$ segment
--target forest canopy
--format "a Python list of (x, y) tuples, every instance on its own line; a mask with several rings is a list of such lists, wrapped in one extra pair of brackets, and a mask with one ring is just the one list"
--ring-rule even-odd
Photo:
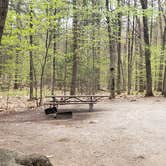
[[(43, 90), (46, 89), (47, 93), (54, 94), (60, 91), (64, 94), (70, 92), (71, 95), (78, 93), (81, 94), (94, 94), (105, 91), (110, 93), (110, 99), (116, 95), (127, 92), (128, 94), (137, 93), (142, 93), (148, 96), (153, 96), (154, 92), (158, 92), (166, 96), (166, 4), (165, 0), (71, 0), (23, 0), (10, 0), (8, 6), (8, 11), (7, 18), (4, 16), (2, 21), (2, 12), (1, 14), (0, 27), (1, 33), (3, 32), (3, 36), (0, 48), (0, 87), (2, 91), (6, 87), (9, 89), (27, 89), (31, 98), (43, 98)], [(0, 2), (1, 13), (4, 8), (1, 0)], [(6, 18), (4, 31), (1, 26)], [(7, 5), (4, 11), (7, 12)]]

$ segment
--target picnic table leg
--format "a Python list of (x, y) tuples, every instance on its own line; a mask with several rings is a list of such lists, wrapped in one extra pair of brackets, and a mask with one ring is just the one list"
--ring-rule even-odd
[(89, 112), (93, 111), (93, 103), (90, 103), (89, 106)]

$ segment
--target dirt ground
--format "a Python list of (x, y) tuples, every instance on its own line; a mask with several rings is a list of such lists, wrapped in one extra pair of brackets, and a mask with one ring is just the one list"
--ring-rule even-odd
[(16, 113), (4, 114), (0, 115), (0, 148), (6, 148), (29, 154), (32, 153), (40, 153), (49, 157), (52, 163), (56, 166), (166, 166), (166, 99), (159, 97), (155, 97), (153, 98), (121, 99), (116, 99), (109, 102), (102, 102), (96, 105), (95, 106), (95, 112), (87, 112), (88, 106), (83, 105), (70, 107), (73, 111), (73, 119), (56, 119), (52, 116), (46, 116), (43, 111), (29, 111)]

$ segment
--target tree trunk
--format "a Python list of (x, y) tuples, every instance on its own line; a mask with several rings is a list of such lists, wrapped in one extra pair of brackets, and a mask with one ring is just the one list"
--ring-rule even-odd
[(96, 58), (96, 53), (94, 41), (95, 39), (95, 31), (93, 27), (92, 43), (93, 41), (92, 48), (92, 82), (91, 87), (92, 85), (91, 90), (91, 94), (93, 94), (94, 96), (96, 89), (95, 87), (96, 79), (95, 64), (96, 60), (95, 62)]
[[(148, 19), (147, 14), (146, 16), (143, 12), (143, 20), (144, 30), (144, 34), (145, 50), (145, 54), (146, 70), (146, 96), (153, 96), (152, 87), (152, 81), (151, 66), (151, 62), (150, 58), (151, 56), (150, 45), (149, 36), (148, 23)], [(148, 5), (147, 0), (140, 0), (143, 11), (144, 10), (148, 9)]]
[(8, 4), (9, 0), (0, 0), (0, 43), (1, 45), (1, 40), (4, 28), (6, 18), (8, 9)]
[[(150, 40), (149, 38), (150, 42), (150, 46), (152, 44), (153, 34), (153, 30), (154, 24), (153, 26), (154, 19), (153, 12), (151, 17), (150, 24)], [(153, 10), (154, 6), (154, 0), (151, 0), (151, 7)]]
[[(16, 54), (15, 65), (15, 76), (14, 85), (14, 89), (18, 89), (19, 87), (19, 81), (20, 71), (19, 67), (20, 61), (20, 52), (19, 48), (20, 46), (18, 42), (17, 44)], [(22, 25), (21, 20), (19, 16), (21, 15), (19, 14), (21, 14), (19, 10), (17, 12), (16, 20), (17, 26), (17, 27), (20, 31), (22, 27)], [(18, 30), (17, 35), (17, 37), (20, 43), (21, 43), (22, 37), (21, 39), (21, 34)], [(16, 7), (17, 7), (18, 10), (19, 8), (20, 10), (21, 1), (19, 0)]]
[[(96, 76), (97, 74), (95, 70), (96, 70), (96, 66), (95, 68), (96, 64), (97, 57), (96, 50), (97, 52), (95, 45), (96, 36), (96, 32), (95, 28), (96, 29), (95, 27), (97, 26), (96, 24), (96, 20), (94, 20), (92, 19), (92, 28), (93, 26), (92, 33), (92, 38), (91, 36), (92, 40), (91, 38), (92, 42), (92, 49), (91, 47), (92, 51), (92, 71), (91, 75), (92, 73), (91, 80), (91, 94), (92, 94), (94, 95), (96, 91)], [(94, 11), (92, 13), (92, 18), (93, 18), (97, 18), (97, 16), (95, 12), (96, 5), (96, 1), (92, 0), (92, 7)]]
[(73, 62), (72, 69), (72, 77), (71, 84), (70, 95), (75, 95), (76, 91), (76, 87), (77, 75), (77, 50), (78, 46), (77, 42), (78, 34), (78, 27), (77, 12), (77, 5), (76, 0), (73, 0), (73, 13), (74, 11), (73, 20), (73, 57), (72, 64)]
[(15, 64), (15, 74), (14, 85), (14, 89), (18, 89), (19, 87), (19, 81), (18, 79), (19, 75), (18, 77), (19, 71), (18, 72), (19, 58), (19, 51), (16, 51), (16, 55)]
[(66, 21), (66, 32), (65, 45), (65, 58), (64, 71), (64, 95), (66, 95), (67, 87), (67, 61), (68, 47), (68, 35), (67, 37), (68, 31), (68, 18)]
[[(164, 17), (165, 21), (165, 25), (163, 37), (163, 43), (162, 47), (163, 53), (164, 55), (166, 52), (165, 48), (166, 50), (166, 14)], [(166, 59), (165, 62), (165, 69), (164, 73), (163, 86), (162, 94), (163, 94), (165, 98), (166, 96)]]
[(55, 53), (54, 55), (52, 65), (52, 87), (51, 94), (54, 95), (55, 91), (55, 79), (56, 75), (55, 77), (56, 72), (55, 74), (56, 66), (56, 62)]
[(166, 96), (166, 61), (165, 63), (165, 69), (164, 73), (163, 86), (163, 92), (162, 92), (165, 98)]
[(158, 38), (162, 39), (160, 41), (162, 42), (160, 42), (162, 46), (161, 45), (160, 54), (160, 60), (159, 71), (158, 82), (157, 87), (157, 91), (160, 91), (161, 92), (163, 88), (163, 78), (164, 66), (164, 62), (163, 64), (164, 60), (164, 52), (163, 48), (164, 44), (165, 44), (163, 39), (164, 39), (163, 25), (162, 14), (161, 16), (162, 10), (161, 4), (160, 0), (158, 0), (158, 4), (159, 16), (159, 25), (160, 37)]
[[(30, 97), (29, 95), (30, 99), (33, 99), (34, 95), (33, 97), (33, 93), (34, 81), (33, 76), (34, 78), (33, 73), (33, 54), (32, 50), (33, 42), (33, 36), (30, 32), (29, 41), (30, 39), (30, 44), (31, 48), (29, 52), (29, 56), (30, 60), (29, 63), (30, 61), (30, 76), (29, 74), (30, 80)], [(30, 8), (30, 26), (29, 24), (31, 31), (33, 27), (33, 22), (32, 24), (33, 18), (33, 9), (31, 5)]]
[(48, 53), (51, 42), (51, 35), (49, 35), (49, 31), (48, 28), (46, 33), (45, 48), (45, 53), (42, 65), (40, 79), (40, 98), (39, 105), (42, 105), (43, 93), (43, 78), (44, 76), (45, 68), (47, 61)]
[[(115, 73), (114, 58), (114, 49), (113, 42), (113, 38), (111, 30), (110, 20), (110, 16), (108, 15), (107, 14), (106, 18), (108, 30), (109, 46), (110, 63), (110, 77), (109, 81), (110, 97), (109, 97), (110, 99), (115, 97), (115, 77), (114, 79), (115, 75), (114, 77)], [(109, 0), (106, 0), (106, 7), (108, 13), (109, 11)]]
[(130, 90), (131, 92), (132, 84), (132, 75), (133, 71), (131, 70), (133, 70), (132, 65), (133, 67), (133, 62), (134, 48), (134, 44), (135, 32), (134, 34), (135, 30), (135, 16), (133, 16), (132, 21), (133, 19), (132, 24), (132, 28), (131, 41), (130, 54), (129, 61), (130, 75), (130, 81), (129, 79), (130, 83)]
[[(118, 57), (117, 72), (117, 94), (120, 94), (121, 92), (121, 24), (122, 14), (120, 11), (118, 14), (118, 21), (117, 19), (118, 25), (118, 40), (117, 47)], [(118, 7), (119, 7), (121, 6), (120, 1), (121, 0), (118, 0)]]
[[(130, 16), (128, 11), (127, 27), (127, 39), (128, 39), (127, 43), (128, 49), (127, 48), (128, 53), (127, 51), (128, 61), (128, 93), (127, 91), (128, 95), (130, 95), (131, 91), (131, 77), (132, 71), (131, 56), (132, 56), (131, 53), (131, 37), (130, 32), (131, 34), (130, 29)], [(130, 9), (130, 0), (128, 2), (128, 6)]]
[(140, 53), (139, 60), (139, 92), (144, 92), (144, 70), (143, 72), (144, 68), (144, 63), (143, 54), (144, 54), (142, 46), (142, 30), (141, 25), (140, 18), (136, 17), (138, 30), (138, 34), (139, 52)]
[(54, 56), (53, 54), (54, 58), (53, 56), (52, 69), (52, 87), (51, 94), (54, 95), (55, 91), (55, 79), (56, 75), (55, 77), (56, 73), (55, 74), (56, 66), (56, 60), (55, 56), (56, 52), (56, 38), (54, 33), (54, 41), (53, 48)]
[[(55, 73), (56, 67), (56, 56), (55, 58), (57, 46), (56, 39), (57, 35), (56, 37), (56, 28), (54, 25), (54, 29), (53, 40), (54, 40), (53, 47), (53, 55), (52, 70), (52, 88), (51, 93), (53, 96), (55, 92), (55, 88), (56, 80), (55, 82), (56, 76), (56, 71)], [(55, 9), (54, 13), (54, 17), (57, 13), (57, 9)], [(53, 20), (56, 21), (56, 20), (57, 19)]]

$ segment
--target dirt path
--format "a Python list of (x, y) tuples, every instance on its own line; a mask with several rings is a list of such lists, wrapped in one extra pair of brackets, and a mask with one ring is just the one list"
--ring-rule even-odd
[(50, 157), (50, 159), (55, 166), (166, 166), (166, 99), (162, 98), (140, 98), (135, 101), (116, 99), (110, 102), (105, 103), (101, 103), (95, 106), (96, 111), (90, 113), (85, 111), (87, 107), (83, 106), (77, 107), (85, 109), (73, 114), (73, 119), (67, 120), (56, 120), (52, 117), (45, 116), (42, 111), (38, 112), (33, 111), (30, 112), (16, 113), (9, 115), (0, 115), (0, 147), (11, 149), (26, 153), (41, 153)]

